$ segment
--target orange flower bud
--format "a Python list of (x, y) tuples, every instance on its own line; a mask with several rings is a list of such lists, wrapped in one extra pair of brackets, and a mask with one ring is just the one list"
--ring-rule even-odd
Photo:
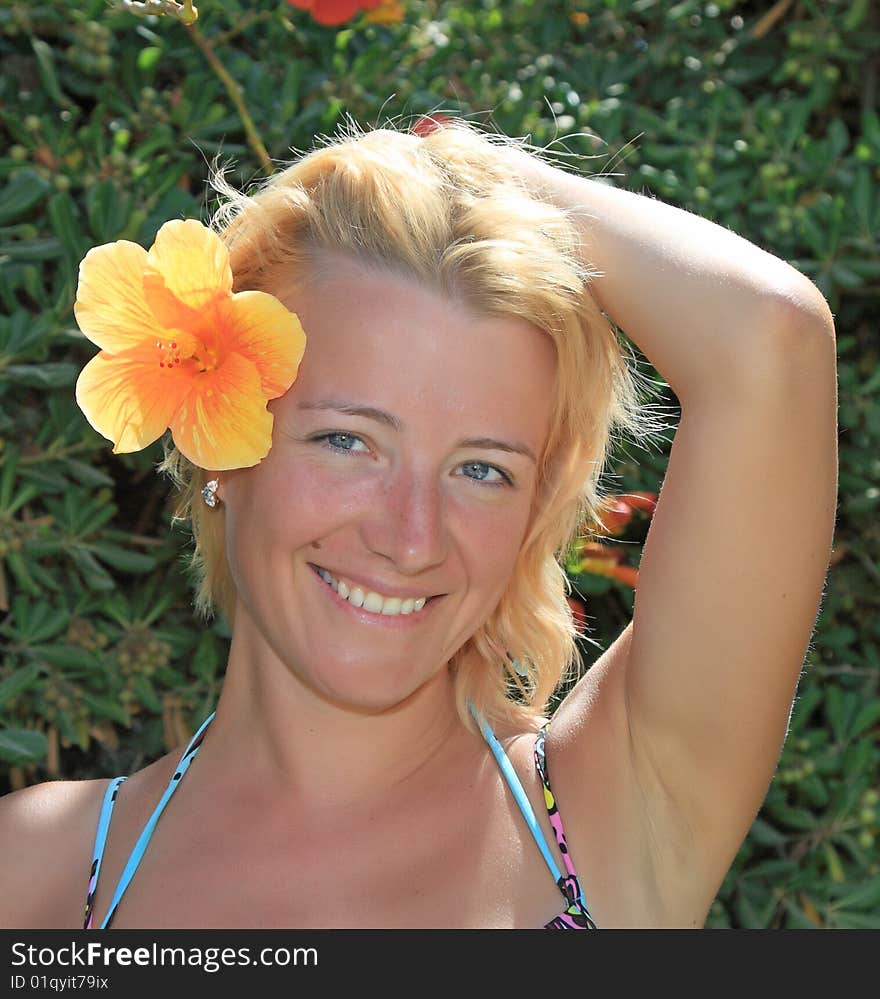
[(382, 0), (382, 3), (374, 10), (365, 15), (365, 19), (370, 23), (388, 25), (400, 23), (403, 19), (405, 14), (405, 9), (402, 3), (391, 0)]
[(616, 565), (609, 574), (613, 578), (635, 589), (637, 588), (638, 574), (638, 569), (627, 565)]

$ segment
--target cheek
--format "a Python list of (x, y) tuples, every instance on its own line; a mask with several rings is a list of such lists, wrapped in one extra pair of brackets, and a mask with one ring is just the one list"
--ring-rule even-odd
[(453, 513), (454, 529), (458, 542), (458, 547), (468, 565), (468, 575), (472, 581), (491, 588), (497, 598), (501, 596), (513, 571), (527, 527), (530, 507), (528, 500), (517, 498), (503, 502), (471, 505), (466, 509), (456, 508)]
[(327, 468), (305, 460), (273, 463), (266, 461), (246, 477), (236, 481), (227, 501), (226, 530), (228, 546), (239, 553), (262, 548), (264, 552), (282, 548), (287, 551), (316, 539), (347, 520), (358, 511), (371, 508), (372, 490), (368, 484), (352, 481), (351, 477), (329, 474)]

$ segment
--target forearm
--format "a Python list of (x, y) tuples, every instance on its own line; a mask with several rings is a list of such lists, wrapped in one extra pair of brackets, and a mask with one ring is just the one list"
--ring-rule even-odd
[(813, 284), (787, 263), (719, 225), (665, 203), (537, 163), (530, 155), (530, 181), (540, 185), (556, 204), (568, 211), (582, 233), (585, 260), (599, 274), (589, 289), (600, 307), (639, 347), (680, 398), (704, 388), (708, 379), (737, 378), (757, 365), (774, 363), (772, 352), (779, 344), (775, 334), (799, 308), (817, 318), (828, 307)]

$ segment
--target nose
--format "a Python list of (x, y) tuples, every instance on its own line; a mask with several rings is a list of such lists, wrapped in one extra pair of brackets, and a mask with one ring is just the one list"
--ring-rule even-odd
[(375, 503), (369, 511), (363, 523), (364, 539), (369, 550), (392, 561), (397, 572), (408, 575), (415, 575), (442, 563), (448, 553), (448, 536), (444, 498), (435, 477), (428, 473), (421, 475), (410, 469), (396, 469), (383, 483)]

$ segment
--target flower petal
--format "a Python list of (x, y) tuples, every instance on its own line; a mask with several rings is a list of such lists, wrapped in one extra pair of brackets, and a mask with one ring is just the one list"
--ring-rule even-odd
[(172, 420), (171, 427), (175, 443), (189, 460), (203, 469), (216, 470), (252, 467), (268, 454), (272, 441), (273, 416), (266, 408), (266, 398), (262, 391), (260, 374), (255, 364), (243, 355), (232, 353), (217, 369), (200, 372), (193, 381), (191, 390)]
[(222, 351), (244, 355), (255, 364), (260, 374), (262, 391), (267, 400), (283, 395), (294, 381), (305, 349), (306, 337), (297, 315), (289, 310), (274, 296), (258, 291), (244, 291), (218, 304), (217, 314), (222, 332)]
[(196, 371), (195, 363), (184, 361), (170, 368), (157, 366), (159, 355), (154, 345), (136, 347), (118, 354), (100, 353), (91, 359), (80, 374), (76, 387), (76, 399), (88, 421), (103, 436), (114, 442), (113, 453), (125, 453), (140, 450), (157, 440), (168, 427), (175, 411), (187, 394)]
[(144, 294), (143, 281), (144, 269), (147, 263), (147, 252), (138, 244), (123, 240), (92, 248), (80, 263), (77, 295), (74, 311), (79, 327), (86, 337), (104, 350), (115, 353), (128, 349), (145, 340), (153, 342), (164, 333), (155, 319)]
[(336, 26), (353, 18), (361, 6), (358, 0), (315, 0), (310, 9), (313, 17), (316, 22), (326, 26)]
[(199, 320), (199, 315), (213, 300), (231, 295), (233, 280), (227, 249), (216, 233), (194, 220), (172, 220), (161, 227), (148, 256), (144, 276), (144, 292), (149, 305), (161, 325), (192, 330)]

